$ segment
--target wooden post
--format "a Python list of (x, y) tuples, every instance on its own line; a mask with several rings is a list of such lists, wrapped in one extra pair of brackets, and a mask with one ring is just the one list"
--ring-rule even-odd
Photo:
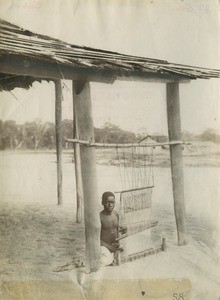
[(161, 249), (162, 251), (166, 251), (167, 248), (166, 243), (166, 238), (162, 238), (162, 244)]
[[(97, 271), (99, 269), (100, 261), (100, 231), (99, 208), (98, 204), (99, 202), (97, 188), (96, 159), (95, 149), (86, 145), (80, 145), (80, 149), (81, 167), (83, 187), (84, 205), (85, 232), (86, 238), (86, 272), (89, 273), (93, 271)], [(76, 81), (78, 82), (73, 82), (73, 89), (75, 92), (75, 107), (77, 114), (79, 138), (88, 141), (94, 140), (94, 132), (92, 116), (90, 87), (89, 82)]]
[[(179, 145), (170, 145), (171, 168), (173, 189), (174, 205), (175, 216), (177, 228), (178, 241), (178, 245), (183, 245), (187, 243), (186, 240), (185, 212), (184, 190), (183, 175), (182, 149), (182, 145), (178, 144)], [(169, 83), (166, 85), (167, 97), (167, 109), (169, 141), (181, 140), (181, 125), (180, 112), (179, 89), (179, 83)]]
[[(76, 217), (76, 221), (77, 223), (81, 223), (84, 217), (84, 201), (83, 196), (82, 177), (81, 173), (80, 152), (80, 147), (79, 143), (73, 143), (74, 153), (74, 162), (75, 170), (76, 190), (76, 200), (77, 204)], [(75, 108), (75, 98), (77, 97), (75, 91), (75, 84), (73, 81), (72, 85), (73, 103), (73, 138), (78, 139), (79, 139), (78, 130), (77, 112)]]
[(56, 145), (57, 165), (57, 185), (58, 205), (59, 205), (63, 204), (62, 195), (62, 91), (61, 80), (56, 80), (54, 81), (55, 85), (55, 121), (56, 141)]

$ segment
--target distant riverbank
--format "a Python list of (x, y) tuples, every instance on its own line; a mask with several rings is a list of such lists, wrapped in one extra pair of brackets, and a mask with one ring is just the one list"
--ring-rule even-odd
[[(196, 141), (191, 143), (191, 145), (183, 145), (183, 162), (185, 166), (200, 167), (220, 167), (220, 144), (215, 143), (211, 142), (200, 142)], [(117, 150), (114, 148), (105, 149), (107, 148), (97, 148), (96, 151), (96, 160), (97, 164), (104, 165), (108, 165), (117, 166), (126, 164), (126, 166), (130, 166), (134, 165), (136, 168), (140, 165), (150, 165), (152, 159), (151, 152), (150, 148), (142, 153), (142, 149), (139, 156), (136, 154), (138, 153), (132, 154), (132, 150), (126, 150), (126, 153), (122, 150)], [(170, 158), (169, 147), (155, 147), (153, 151), (153, 166), (158, 167), (170, 167)], [(56, 152), (55, 148), (51, 150), (46, 149), (34, 150), (30, 150), (9, 150), (1, 151), (2, 155), (3, 153), (32, 154), (51, 154)], [(70, 163), (74, 162), (73, 150), (69, 150), (63, 149), (63, 163)]]

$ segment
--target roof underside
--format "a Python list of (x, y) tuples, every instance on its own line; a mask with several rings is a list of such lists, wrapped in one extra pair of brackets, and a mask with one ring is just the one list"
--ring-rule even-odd
[(127, 55), (118, 53), (73, 45), (47, 36), (36, 34), (5, 21), (0, 20), (0, 90), (11, 90), (16, 87), (29, 88), (34, 81), (61, 79), (84, 80), (107, 82), (112, 82), (117, 79), (125, 79), (129, 80), (140, 79), (146, 80), (150, 78), (161, 81), (175, 81), (188, 80), (200, 78), (208, 79), (213, 77), (220, 78), (220, 70), (208, 69), (169, 63), (167, 61)]

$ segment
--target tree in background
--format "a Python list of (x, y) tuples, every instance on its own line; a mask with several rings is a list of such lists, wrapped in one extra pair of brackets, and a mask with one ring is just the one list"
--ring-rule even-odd
[(137, 137), (136, 137), (135, 133), (128, 131), (123, 130), (118, 126), (107, 122), (100, 128), (95, 128), (95, 136), (96, 142), (107, 143), (119, 143), (132, 142), (137, 141)]
[(220, 143), (220, 136), (218, 131), (210, 128), (208, 129), (206, 129), (201, 135), (201, 140), (204, 141), (211, 141), (216, 143)]
[(55, 147), (55, 127), (53, 123), (51, 122), (46, 122), (45, 125), (44, 133), (42, 135), (39, 146), (40, 148), (49, 149), (54, 149)]
[(1, 149), (14, 149), (16, 144), (16, 138), (18, 131), (18, 129), (15, 121), (9, 120), (10, 121), (1, 122)]
[[(55, 149), (55, 127), (54, 123), (48, 122), (43, 123), (41, 119), (36, 119), (32, 122), (27, 122), (24, 124), (16, 124), (16, 122), (11, 120), (4, 122), (0, 120), (0, 150), (9, 149), (31, 149), (35, 150), (40, 149)], [(146, 136), (150, 136), (155, 141), (160, 143), (168, 141), (168, 136), (157, 134), (147, 134), (147, 130), (145, 129), (137, 134), (122, 129), (117, 125), (107, 122), (100, 128), (95, 128), (95, 138), (96, 142), (105, 143), (130, 143), (139, 141)], [(216, 143), (220, 143), (220, 136), (216, 130), (210, 129), (206, 129), (202, 134), (197, 136), (186, 131), (183, 131), (182, 135), (182, 139), (188, 141), (196, 140), (201, 141), (211, 141)], [(63, 147), (65, 144), (65, 138), (73, 138), (73, 121), (65, 119), (62, 123), (62, 127)], [(67, 148), (72, 149), (72, 145), (70, 143)]]
[[(63, 144), (65, 143), (65, 139), (69, 138), (73, 138), (73, 121), (71, 120), (66, 119), (62, 121), (62, 134)], [(72, 148), (74, 147), (70, 144), (68, 144), (67, 146), (68, 148)]]
[(36, 119), (32, 122), (29, 122), (25, 123), (24, 128), (24, 144), (28, 149), (32, 149), (36, 150), (40, 148), (44, 148), (44, 146), (47, 148), (51, 146), (47, 143), (47, 145), (42, 145), (42, 141), (45, 135), (49, 128), (50, 124), (49, 122), (45, 123), (43, 123), (41, 119)]

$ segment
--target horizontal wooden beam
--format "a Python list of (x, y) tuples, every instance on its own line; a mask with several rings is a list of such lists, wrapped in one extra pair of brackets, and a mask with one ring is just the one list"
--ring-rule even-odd
[(141, 259), (149, 255), (157, 254), (158, 253), (162, 251), (162, 246), (160, 246), (156, 248), (151, 248), (143, 251), (132, 254), (131, 254), (127, 257), (123, 257), (122, 255), (121, 259), (121, 263), (131, 262), (138, 259)]
[(109, 70), (104, 69), (96, 70), (92, 68), (79, 66), (78, 67), (74, 66), (60, 64), (59, 62), (52, 62), (45, 58), (45, 60), (38, 60), (35, 58), (27, 57), (16, 55), (5, 54), (0, 56), (0, 73), (11, 74), (23, 76), (30, 76), (38, 78), (48, 79), (53, 80), (59, 79), (63, 79), (79, 81), (84, 81), (99, 82), (108, 83), (112, 84), (115, 80), (136, 81), (168, 83), (180, 82), (183, 83), (187, 83), (191, 80), (183, 77), (179, 77), (176, 75), (152, 73), (144, 73), (140, 71), (132, 71), (132, 72)]
[(137, 188), (124, 190), (118, 191), (113, 192), (115, 193), (120, 193), (120, 194), (132, 191), (138, 191), (147, 189), (151, 189), (154, 188), (154, 185), (150, 186), (148, 186)]
[(49, 61), (45, 61), (28, 58), (25, 58), (21, 56), (7, 55), (3, 55), (5, 56), (0, 56), (0, 73), (12, 74), (24, 76), (29, 76), (46, 79), (52, 80), (61, 79), (73, 80), (78, 81), (78, 80), (82, 81), (87, 80), (88, 77), (90, 82), (91, 81), (108, 83), (112, 83), (116, 80), (111, 76), (102, 76), (101, 72), (94, 72), (92, 73), (87, 70), (83, 68), (74, 68), (70, 66), (62, 65), (58, 63), (52, 63)]
[(181, 141), (175, 141), (160, 143), (147, 143), (143, 144), (139, 143), (127, 143), (123, 144), (111, 143), (98, 143), (81, 140), (75, 139), (66, 139), (65, 141), (69, 143), (77, 143), (91, 147), (110, 148), (123, 148), (142, 147), (148, 147), (152, 148), (160, 146), (180, 145), (187, 144), (185, 145), (190, 145), (190, 143), (189, 142)]

